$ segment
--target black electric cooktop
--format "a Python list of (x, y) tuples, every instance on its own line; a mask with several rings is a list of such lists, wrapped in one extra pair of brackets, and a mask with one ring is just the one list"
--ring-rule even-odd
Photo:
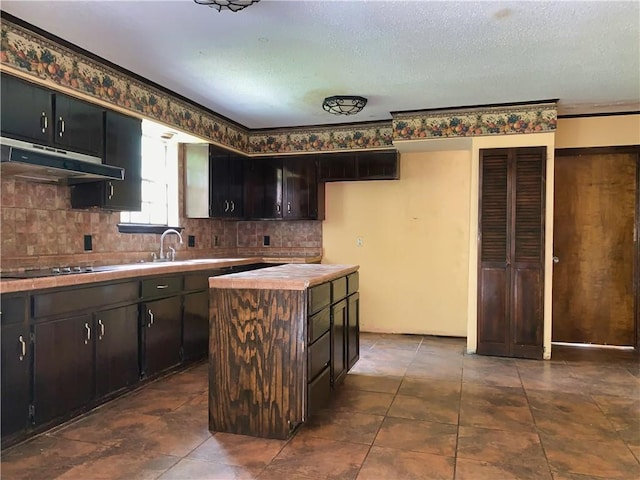
[(39, 269), (27, 270), (19, 272), (9, 272), (0, 274), (0, 278), (7, 279), (26, 279), (47, 277), (58, 276), (62, 276), (71, 274), (90, 273), (94, 271), (93, 267), (89, 266), (84, 267), (76, 266), (70, 267), (55, 267), (48, 269)]

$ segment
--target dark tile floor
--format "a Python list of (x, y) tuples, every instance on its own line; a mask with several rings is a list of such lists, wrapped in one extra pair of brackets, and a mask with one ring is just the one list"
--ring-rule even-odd
[(205, 363), (149, 385), (31, 441), (2, 452), (2, 479), (148, 479), (369, 480), (453, 479), (458, 480), (546, 480), (640, 479), (640, 364), (632, 352), (600, 351), (554, 347), (553, 361), (534, 361), (463, 355), (463, 340), (414, 336), (362, 334), (361, 357), (331, 405), (288, 441), (269, 440), (207, 431), (207, 367)]

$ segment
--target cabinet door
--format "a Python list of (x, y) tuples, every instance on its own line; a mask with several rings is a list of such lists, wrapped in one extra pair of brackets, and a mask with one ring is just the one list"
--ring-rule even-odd
[(210, 183), (210, 151), (208, 145), (204, 144), (184, 144), (184, 202), (185, 216), (188, 218), (209, 218), (212, 214)]
[(105, 183), (105, 207), (115, 210), (134, 211), (141, 211), (141, 168), (142, 156), (141, 145), (142, 139), (141, 120), (107, 110), (105, 125), (106, 130), (105, 141), (105, 154), (104, 163), (110, 165), (121, 167), (125, 169), (125, 178), (121, 181), (110, 181)]
[(144, 357), (144, 375), (148, 377), (180, 363), (181, 337), (182, 330), (181, 323), (182, 308), (180, 295), (143, 304), (143, 310), (141, 318), (144, 323), (145, 338), (144, 343), (145, 348)]
[(47, 144), (51, 142), (53, 127), (52, 104), (52, 95), (49, 91), (8, 75), (2, 75), (0, 83), (1, 89), (1, 119), (0, 123), (2, 134), (10, 137), (43, 144)]
[(185, 360), (193, 360), (206, 357), (208, 350), (209, 328), (209, 293), (207, 291), (188, 294), (184, 296), (183, 321), (183, 352)]
[(236, 155), (230, 155), (228, 161), (228, 179), (227, 177), (228, 198), (230, 205), (229, 217), (236, 218), (244, 218), (244, 161), (243, 157)]
[(284, 195), (283, 218), (288, 219), (313, 219), (317, 218), (317, 164), (314, 157), (294, 157), (283, 159), (283, 185)]
[(248, 160), (247, 171), (245, 211), (249, 219), (267, 219), (282, 218), (282, 159), (278, 158), (265, 158)]
[(319, 182), (325, 182), (357, 180), (355, 154), (326, 154), (319, 157)]
[(216, 218), (226, 217), (230, 216), (232, 207), (230, 201), (228, 192), (229, 170), (229, 154), (225, 152), (220, 152), (210, 147), (209, 161), (210, 165), (210, 216)]
[(94, 389), (94, 361), (93, 320), (90, 314), (34, 325), (35, 342), (34, 347), (34, 393), (35, 423), (40, 424), (68, 413), (92, 400)]
[(1, 430), (3, 438), (28, 427), (30, 396), (30, 367), (31, 349), (29, 329), (24, 323), (2, 325), (1, 334), (1, 386), (2, 390), (1, 401)]
[(87, 103), (65, 95), (55, 94), (55, 134), (53, 139), (54, 143), (70, 150), (103, 158), (104, 154), (104, 109), (92, 104)]
[(350, 370), (359, 359), (359, 293), (356, 293), (349, 296), (347, 300), (348, 302), (348, 317), (347, 340), (346, 342), (347, 346), (347, 369)]
[(137, 382), (139, 377), (138, 354), (138, 305), (131, 305), (124, 307), (97, 312), (95, 318), (96, 366), (96, 393), (99, 398)]
[(348, 324), (347, 313), (347, 300), (342, 300), (331, 307), (332, 323), (331, 334), (332, 338), (331, 345), (331, 373), (332, 383), (334, 387), (340, 382), (347, 370), (346, 355), (346, 329)]
[(104, 163), (125, 168), (125, 180), (119, 180), (81, 183), (70, 186), (72, 208), (84, 208), (97, 207), (117, 211), (139, 211), (141, 207), (141, 120), (109, 111), (106, 114), (106, 142)]
[(399, 159), (398, 152), (371, 152), (359, 154), (356, 161), (357, 167), (357, 175), (359, 180), (378, 180), (399, 179)]

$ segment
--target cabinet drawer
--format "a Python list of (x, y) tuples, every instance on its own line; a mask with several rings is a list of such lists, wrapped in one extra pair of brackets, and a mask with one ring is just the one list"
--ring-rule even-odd
[(24, 322), (26, 311), (26, 296), (10, 297), (7, 294), (0, 296), (0, 323), (3, 325)]
[(172, 295), (182, 291), (182, 276), (176, 276), (174, 277), (167, 277), (146, 279), (142, 281), (142, 295), (143, 299), (152, 297)]
[(188, 291), (195, 290), (203, 290), (208, 289), (208, 282), (209, 274), (200, 274), (196, 275), (189, 275), (184, 277), (184, 290)]
[(314, 415), (328, 404), (331, 392), (330, 377), (330, 368), (326, 367), (319, 376), (308, 385), (307, 413), (307, 417)]
[(347, 277), (342, 277), (335, 280), (331, 281), (332, 291), (332, 304), (346, 297), (347, 293)]
[(138, 297), (138, 282), (123, 283), (97, 286), (85, 288), (72, 288), (65, 290), (48, 293), (35, 294), (33, 297), (33, 316), (36, 318), (64, 314), (77, 311), (79, 312), (97, 308), (104, 305), (114, 305), (118, 303), (131, 302), (137, 301)]
[(325, 308), (311, 317), (310, 316), (308, 323), (308, 343), (310, 344), (314, 342), (322, 335), (329, 330), (330, 326), (330, 308)]
[(331, 284), (329, 282), (313, 287), (308, 290), (308, 314), (311, 315), (319, 311), (331, 303)]
[(308, 367), (309, 379), (312, 379), (329, 364), (330, 360), (330, 349), (331, 351), (330, 333), (327, 332), (313, 344), (309, 347), (308, 356)]
[(347, 278), (347, 284), (348, 294), (350, 295), (358, 291), (359, 289), (359, 275), (358, 271), (348, 275)]

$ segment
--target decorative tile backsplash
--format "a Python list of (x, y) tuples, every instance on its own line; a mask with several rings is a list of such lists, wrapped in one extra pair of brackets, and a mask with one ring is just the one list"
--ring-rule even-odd
[[(70, 187), (26, 182), (7, 178), (0, 179), (1, 203), (1, 236), (0, 267), (4, 271), (26, 268), (45, 268), (61, 265), (97, 265), (127, 263), (151, 259), (151, 252), (158, 252), (160, 235), (146, 234), (122, 234), (118, 232), (119, 214), (94, 210), (75, 210), (70, 208)], [(182, 219), (184, 245), (177, 244), (177, 237), (172, 235), (166, 238), (167, 245), (175, 246), (179, 259), (262, 255), (281, 256), (322, 255), (322, 221), (240, 221), (232, 222), (207, 219)], [(84, 235), (92, 235), (92, 251), (84, 252)], [(195, 247), (187, 247), (187, 239), (190, 234), (196, 237)], [(264, 234), (269, 236), (269, 246), (264, 246)]]

